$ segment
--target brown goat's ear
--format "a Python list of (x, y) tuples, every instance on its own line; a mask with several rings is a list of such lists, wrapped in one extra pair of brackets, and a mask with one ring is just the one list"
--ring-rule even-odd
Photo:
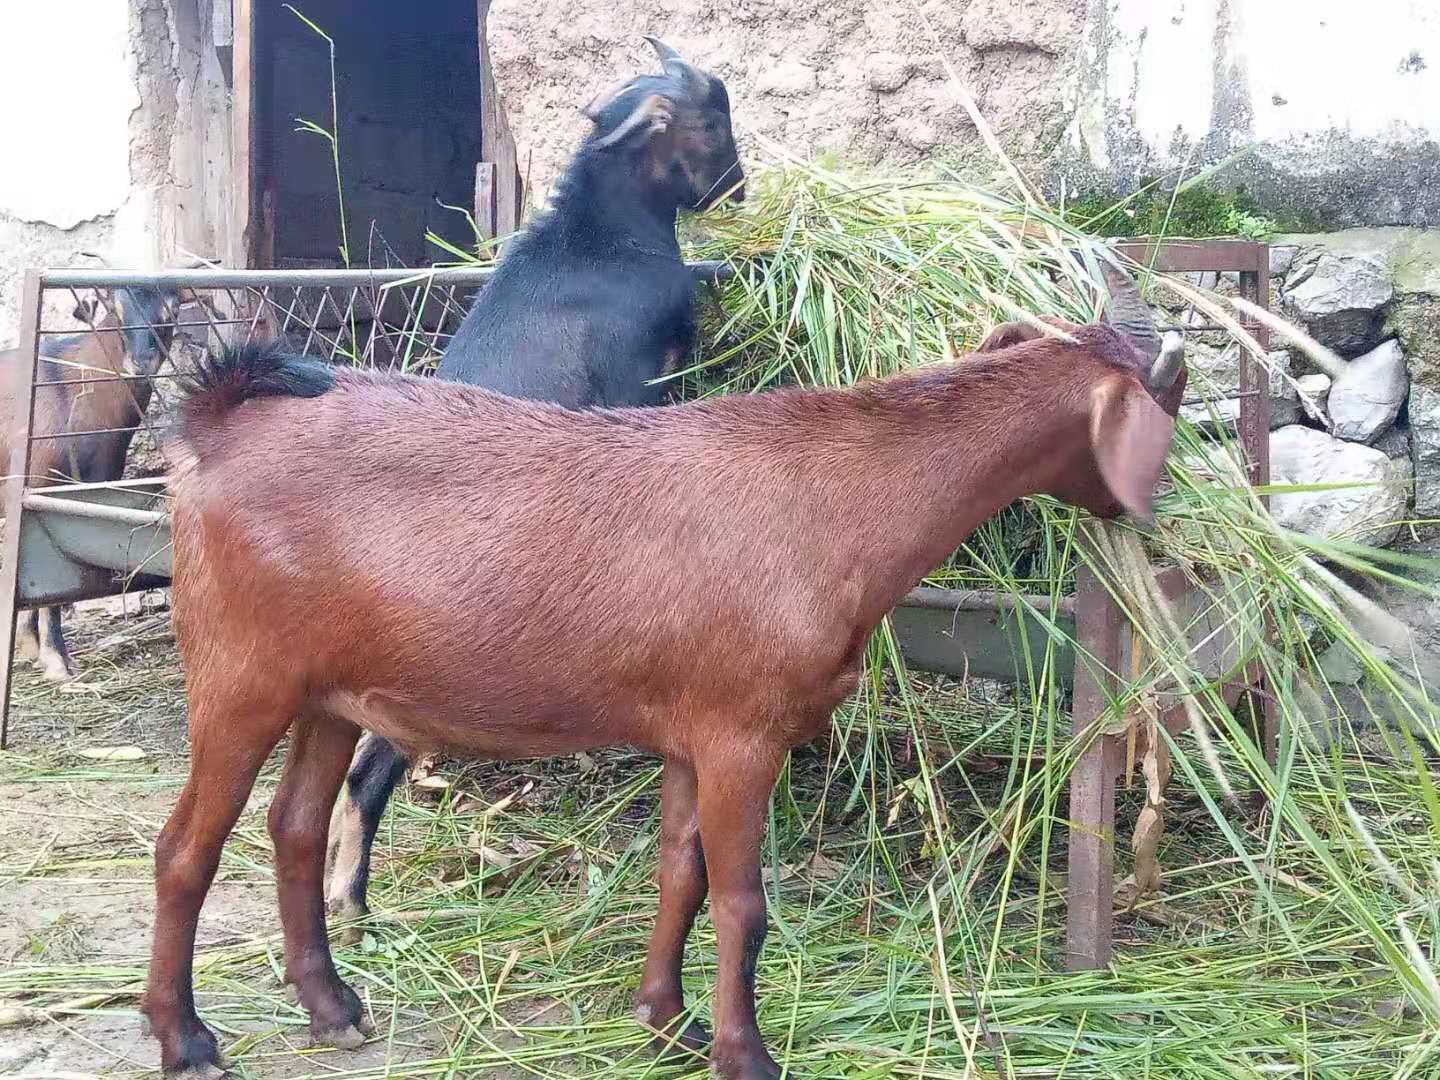
[[(983, 340), (975, 352), (983, 352), (997, 350), (1045, 336), (1044, 332), (1031, 323), (1020, 321), (1014, 321), (1001, 324), (993, 329)], [(1068, 332), (1074, 329), (1074, 325), (1052, 316), (1040, 316), (1039, 321)]]
[(1001, 324), (993, 329), (982, 341), (975, 351), (984, 352), (1006, 348), (1042, 336), (1036, 328), (1026, 323), (1015, 321)]
[(1114, 499), (1136, 520), (1148, 524), (1153, 521), (1153, 494), (1164, 469), (1175, 426), (1174, 419), (1163, 411), (1134, 378), (1115, 376), (1106, 379), (1092, 390), (1090, 425), (1091, 443), (1101, 476)]

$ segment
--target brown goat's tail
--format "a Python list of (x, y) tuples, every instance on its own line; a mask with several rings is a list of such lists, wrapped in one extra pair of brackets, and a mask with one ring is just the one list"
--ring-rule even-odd
[(209, 354), (181, 382), (183, 398), (179, 409), (182, 432), (188, 433), (197, 421), (217, 419), (247, 400), (259, 397), (288, 397), (311, 398), (321, 396), (335, 385), (335, 373), (331, 365), (315, 358), (287, 352), (280, 341), (266, 344), (248, 344)]

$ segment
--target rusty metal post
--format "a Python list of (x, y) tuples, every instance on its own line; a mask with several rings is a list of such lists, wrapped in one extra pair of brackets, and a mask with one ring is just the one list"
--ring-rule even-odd
[[(1242, 354), (1240, 372), (1241, 389), (1239, 430), (1249, 478), (1254, 486), (1263, 487), (1270, 483), (1270, 432), (1272, 413), (1268, 371), (1248, 354)], [(1256, 664), (1251, 666), (1247, 680), (1253, 690), (1249, 700), (1259, 703), (1262, 716), (1259, 734), (1265, 759), (1272, 767), (1276, 764), (1279, 738), (1279, 713), (1277, 700), (1266, 683), (1263, 666)], [(1259, 244), (1256, 248), (1253, 269), (1241, 271), (1239, 277), (1241, 294), (1257, 306), (1268, 310), (1269, 292), (1269, 245)], [(1245, 324), (1262, 349), (1269, 350), (1269, 329), (1246, 318)], [(1269, 496), (1262, 493), (1258, 498), (1268, 508)]]
[(19, 550), (23, 498), (28, 475), (34, 410), (34, 385), (36, 376), (43, 279), (40, 271), (30, 270), (24, 274), (20, 318), (20, 369), (16, 374), (15, 414), (11, 430), (13, 440), (6, 479), (4, 500), (6, 517), (0, 560), (0, 751), (7, 748), (11, 683), (15, 640), (19, 573)]
[[(1070, 775), (1070, 808), (1067, 898), (1067, 934), (1066, 965), (1072, 970), (1099, 968), (1109, 963), (1112, 954), (1114, 889), (1115, 788), (1119, 769), (1120, 741), (1115, 737), (1096, 735), (1077, 761)], [(1121, 662), (1121, 639), (1124, 616), (1091, 570), (1081, 565), (1077, 573), (1076, 609), (1077, 647), (1071, 729), (1078, 740), (1105, 712), (1108, 697), (1113, 695)]]

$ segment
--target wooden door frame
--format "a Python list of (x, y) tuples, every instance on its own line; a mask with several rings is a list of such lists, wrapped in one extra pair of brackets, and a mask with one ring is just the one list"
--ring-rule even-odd
[[(232, 198), (224, 255), (225, 265), (239, 269), (267, 268), (273, 261), (273, 244), (270, 237), (271, 224), (257, 162), (260, 127), (258, 84), (260, 30), (255, 23), (260, 0), (232, 0), (233, 25), (231, 131), (231, 182)], [(491, 0), (477, 0), (477, 39), (480, 86), (481, 161), (477, 163), (475, 189), (475, 216), (478, 227), (489, 237), (508, 235), (519, 226), (523, 205), (523, 186), (518, 166), (518, 151), (494, 80), (488, 44), (487, 25)]]

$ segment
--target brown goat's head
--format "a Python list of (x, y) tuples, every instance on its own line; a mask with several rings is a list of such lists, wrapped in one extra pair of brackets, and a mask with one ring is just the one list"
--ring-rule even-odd
[[(1059, 375), (1074, 389), (1070, 396), (1088, 429), (1091, 454), (1088, 469), (1062, 463), (1051, 493), (1104, 519), (1126, 513), (1146, 523), (1153, 518), (1152, 499), (1174, 434), (1174, 421), (1187, 383), (1183, 337), (1177, 332), (1167, 333), (1163, 340), (1157, 335), (1153, 318), (1132, 278), (1108, 264), (1101, 264), (1109, 299), (1100, 325), (1081, 327), (1048, 317), (1041, 320), (1072, 336), (1079, 344), (1054, 353), (1068, 365)], [(1018, 322), (1000, 325), (987, 336), (976, 352), (997, 350), (1046, 336), (1041, 328)]]
[(661, 59), (664, 74), (641, 76), (615, 85), (595, 97), (582, 111), (597, 125), (588, 143), (596, 149), (642, 155), (652, 179), (673, 189), (676, 204), (701, 212), (726, 197), (737, 203), (744, 200), (744, 176), (733, 137), (728, 94), (722, 81), (686, 61), (677, 51), (655, 37), (646, 37)]
[(169, 353), (181, 305), (181, 294), (173, 288), (128, 287), (114, 289), (113, 297), (117, 317), (123, 329), (127, 362), (132, 374), (150, 376), (156, 374)]

